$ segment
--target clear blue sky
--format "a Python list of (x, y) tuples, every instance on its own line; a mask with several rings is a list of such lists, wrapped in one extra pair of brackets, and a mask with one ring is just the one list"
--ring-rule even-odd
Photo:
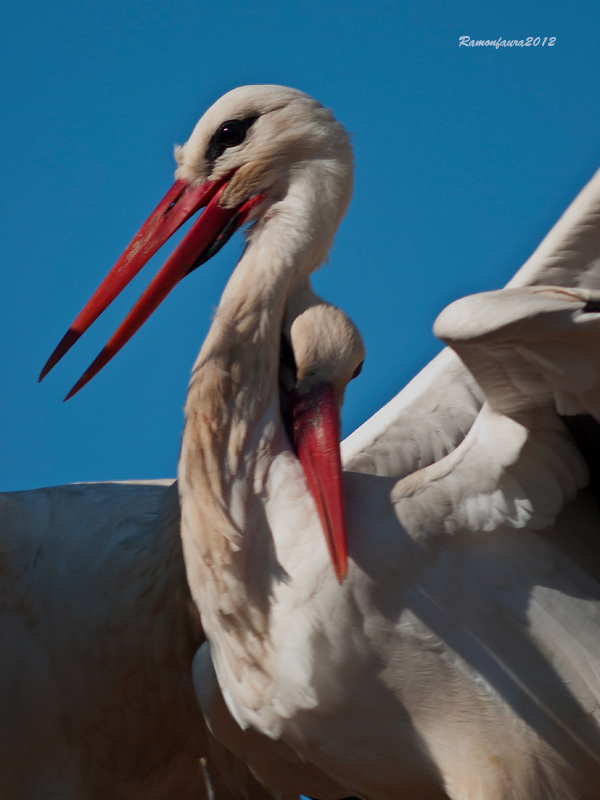
[[(353, 134), (356, 160), (355, 196), (327, 265), (314, 279), (318, 292), (350, 313), (366, 338), (367, 358), (364, 371), (348, 392), (344, 422), (346, 434), (370, 416), (431, 358), (439, 347), (430, 330), (436, 314), (451, 300), (466, 293), (501, 286), (524, 261), (574, 195), (600, 165), (600, 7), (594, 0), (484, 3), (473, 0), (450, 2), (265, 2), (117, 1), (9, 2), (3, 13), (3, 176), (0, 401), (0, 489), (18, 489), (74, 481), (175, 476), (188, 374), (223, 286), (240, 253), (239, 239), (178, 287), (118, 357), (74, 399), (65, 404), (60, 401), (109, 336), (160, 263), (154, 261), (41, 385), (35, 383), (39, 370), (70, 322), (173, 180), (172, 146), (185, 140), (198, 117), (223, 91), (245, 83), (280, 83), (303, 89), (331, 108)], [(556, 36), (555, 46), (502, 49), (457, 47), (461, 34), (484, 39)]]

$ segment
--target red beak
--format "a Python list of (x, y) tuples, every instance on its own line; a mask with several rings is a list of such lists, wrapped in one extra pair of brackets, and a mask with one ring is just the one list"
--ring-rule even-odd
[(338, 406), (333, 387), (329, 384), (320, 384), (305, 394), (294, 393), (290, 399), (295, 450), (306, 476), (307, 484), (317, 508), (337, 578), (341, 584), (347, 574), (347, 540), (342, 485), (342, 473), (340, 451), (340, 424)]
[(174, 232), (201, 208), (205, 209), (134, 306), (124, 321), (92, 364), (64, 400), (68, 399), (83, 387), (126, 343), (184, 275), (216, 253), (229, 237), (243, 224), (252, 208), (265, 197), (261, 193), (236, 208), (222, 208), (219, 202), (229, 177), (216, 181), (207, 181), (199, 186), (193, 186), (181, 180), (177, 180), (141, 228), (125, 251), (77, 317), (42, 369), (39, 381), (47, 374)]

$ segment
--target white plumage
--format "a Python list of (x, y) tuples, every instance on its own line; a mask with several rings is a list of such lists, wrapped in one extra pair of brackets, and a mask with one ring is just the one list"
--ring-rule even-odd
[[(599, 523), (597, 509), (584, 490), (588, 477), (585, 464), (555, 410), (597, 412), (595, 294), (519, 288), (536, 283), (598, 289), (600, 178), (596, 176), (512, 282), (516, 290), (466, 299), (441, 315), (437, 329), (473, 371), (474, 378), (452, 352), (446, 350), (392, 402), (344, 444), (344, 484), (349, 524), (349, 577), (341, 587), (335, 579), (323, 540), (321, 522), (279, 415), (278, 358), (280, 336), (291, 338), (292, 321), (314, 302), (306, 278), (324, 257), (351, 193), (351, 154), (342, 128), (314, 100), (282, 87), (245, 87), (228, 94), (208, 111), (179, 155), (178, 177), (186, 187), (217, 185), (221, 195), (209, 194), (207, 214), (232, 214), (257, 199), (243, 218), (257, 219), (247, 249), (226, 290), (214, 324), (194, 370), (180, 468), (185, 567), (209, 636), (212, 658), (227, 705), (246, 733), (227, 718), (205, 645), (193, 662), (198, 694), (218, 737), (252, 764), (273, 790), (306, 791), (308, 775), (328, 798), (347, 792), (375, 798), (592, 798), (600, 796), (599, 659), (599, 587), (580, 567), (594, 571), (594, 558), (582, 556), (581, 539)], [(247, 125), (241, 140), (215, 148), (217, 133), (232, 119)], [(324, 360), (319, 378), (347, 382), (334, 359)], [(277, 786), (289, 762), (288, 784)]]
[[(464, 441), (448, 456), (401, 479), (347, 473), (345, 481), (349, 526), (350, 575), (340, 588), (331, 569), (316, 512), (303, 485), (303, 473), (288, 444), (278, 412), (277, 344), (288, 304), (334, 233), (331, 197), (345, 196), (345, 150), (339, 149), (340, 170), (323, 170), (331, 191), (309, 192), (321, 145), (328, 154), (335, 150), (340, 130), (333, 122), (331, 142), (313, 144), (307, 155), (275, 161), (284, 188), (262, 214), (224, 296), (192, 375), (179, 473), (184, 551), (191, 591), (202, 614), (222, 695), (239, 723), (284, 743), (354, 794), (370, 797), (535, 798), (595, 797), (600, 784), (599, 631), (599, 586), (536, 533), (548, 526), (567, 524), (558, 515), (588, 482), (586, 465), (556, 413), (556, 405), (593, 412), (598, 389), (595, 362), (588, 360), (598, 338), (597, 314), (584, 308), (599, 295), (546, 289), (503, 292), (466, 299), (441, 315), (437, 330), (469, 364), (488, 401)], [(250, 139), (229, 153), (228, 168), (250, 169), (257, 144)], [(233, 96), (247, 114), (244, 89), (215, 104), (207, 119), (225, 118)], [(213, 129), (201, 119), (194, 138), (208, 143)], [(268, 119), (253, 90), (250, 102)], [(225, 408), (215, 425), (212, 409)]]
[[(134, 800), (138, 798), (207, 798), (207, 789), (199, 758), (206, 757), (208, 776), (219, 798), (267, 797), (242, 764), (237, 763), (211, 737), (197, 708), (190, 671), (193, 654), (204, 638), (186, 583), (179, 534), (179, 506), (174, 481), (131, 483), (81, 484), (0, 495), (0, 680), (1, 795), (8, 799), (41, 798)], [(219, 768), (234, 782), (230, 788), (219, 773)]]

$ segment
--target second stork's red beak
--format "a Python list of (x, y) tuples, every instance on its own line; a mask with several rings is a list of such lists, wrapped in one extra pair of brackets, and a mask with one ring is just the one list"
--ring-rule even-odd
[(223, 208), (219, 202), (230, 176), (217, 181), (207, 181), (197, 187), (178, 179), (141, 228), (123, 254), (79, 314), (46, 363), (40, 375), (39, 381), (48, 373), (174, 232), (201, 208), (205, 209), (134, 306), (124, 321), (92, 364), (65, 398), (73, 396), (122, 348), (177, 283), (200, 262), (214, 255), (220, 247), (220, 239), (225, 242), (233, 232), (244, 223), (251, 209), (264, 198), (261, 193), (235, 208)]
[(315, 502), (336, 575), (341, 584), (347, 574), (347, 543), (342, 481), (342, 473), (340, 451), (340, 420), (337, 400), (332, 384), (323, 383), (314, 387), (306, 394), (294, 393), (290, 399), (293, 443), (307, 480), (307, 485)]

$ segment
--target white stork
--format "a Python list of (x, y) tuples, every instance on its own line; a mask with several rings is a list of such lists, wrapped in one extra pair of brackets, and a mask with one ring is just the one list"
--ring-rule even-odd
[[(400, 480), (385, 477), (403, 472), (383, 465), (375, 476), (347, 473), (345, 483), (349, 519), (349, 571), (345, 583), (345, 538), (334, 494), (319, 484), (319, 454), (306, 477), (287, 438), (279, 410), (277, 368), (287, 308), (306, 292), (307, 275), (322, 262), (349, 198), (351, 179), (350, 149), (342, 129), (324, 109), (303, 94), (278, 87), (246, 87), (227, 94), (208, 111), (179, 155), (178, 182), (119, 263), (126, 278), (143, 265), (169, 226), (176, 226), (203, 204), (207, 209), (77, 388), (106, 362), (181, 277), (212, 254), (246, 218), (256, 218), (247, 248), (223, 296), (216, 319), (195, 367), (188, 399), (180, 472), (184, 551), (189, 582), (209, 637), (212, 659), (227, 705), (241, 726), (279, 740), (351, 792), (374, 798), (397, 797), (597, 797), (600, 778), (598, 711), (599, 586), (534, 531), (552, 525), (564, 535), (567, 504), (588, 481), (584, 462), (555, 413), (597, 412), (597, 363), (592, 354), (598, 327), (597, 296), (582, 291), (522, 290), (469, 299), (443, 315), (437, 328), (468, 363), (488, 400), (466, 440), (447, 458), (421, 457), (433, 466)], [(113, 272), (103, 297), (92, 302), (57, 351), (56, 360), (118, 291)], [(477, 411), (476, 388), (458, 391), (473, 398), (442, 446), (449, 451), (461, 439)], [(298, 428), (297, 455), (313, 437), (312, 423)], [(316, 408), (325, 396), (325, 417), (336, 404), (318, 390)], [(335, 463), (326, 458), (326, 478), (336, 482)], [(321, 532), (324, 528), (337, 575), (331, 569)], [(545, 268), (525, 280), (535, 284)], [(424, 434), (424, 450), (436, 450)]]
[[(114, 798), (120, 800), (169, 797), (262, 800), (269, 796), (241, 760), (221, 745), (206, 728), (192, 685), (192, 658), (205, 639), (186, 579), (179, 530), (180, 518), (177, 486), (171, 481), (114, 484), (83, 484), (0, 495), (0, 541), (3, 579), (0, 602), (0, 686), (4, 748), (0, 760), (0, 784), (6, 797)], [(343, 313), (306, 291), (288, 311), (288, 347), (283, 349), (279, 372), (283, 403), (289, 403), (290, 421), (299, 402), (296, 396), (324, 361), (337, 372), (335, 401), (341, 404), (344, 386), (362, 363), (364, 353), (358, 333)], [(285, 771), (276, 789), (279, 796), (297, 796), (297, 787), (320, 798), (344, 798), (345, 790), (292, 752), (283, 750)], [(242, 756), (267, 760), (269, 777), (276, 765), (269, 746), (244, 742)], [(203, 682), (195, 671), (195, 689), (213, 703), (219, 700), (211, 674)], [(237, 727), (223, 706), (216, 715), (213, 704), (212, 721), (231, 731)]]

